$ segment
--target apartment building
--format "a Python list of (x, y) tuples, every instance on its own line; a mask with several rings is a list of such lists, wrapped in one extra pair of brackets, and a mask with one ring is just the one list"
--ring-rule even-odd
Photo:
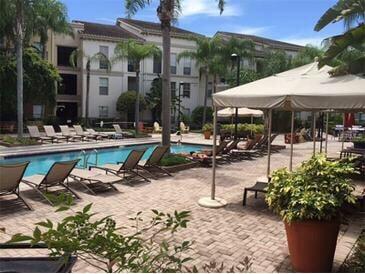
[[(75, 20), (71, 24), (74, 31), (74, 36), (50, 34), (47, 47), (48, 59), (59, 69), (63, 82), (58, 86), (57, 105), (53, 114), (60, 118), (62, 122), (73, 122), (79, 117), (85, 117), (86, 105), (86, 90), (87, 76), (86, 65), (89, 59), (100, 51), (111, 59), (113, 59), (114, 49), (118, 42), (133, 39), (143, 43), (153, 43), (162, 49), (162, 37), (160, 24), (132, 19), (118, 18), (115, 25), (102, 24)], [(124, 92), (136, 89), (136, 80), (134, 68), (127, 59), (113, 64), (110, 70), (105, 62), (90, 62), (89, 118), (114, 118), (120, 116), (116, 109), (116, 104), (119, 96)], [(199, 70), (194, 60), (186, 59), (177, 61), (178, 54), (184, 50), (196, 50), (196, 44), (190, 37), (202, 35), (175, 27), (171, 27), (171, 94), (176, 97), (180, 90), (182, 111), (188, 115), (198, 106), (203, 105), (204, 100), (205, 80), (199, 74)], [(302, 47), (261, 37), (224, 32), (218, 32), (215, 34), (227, 39), (234, 37), (253, 40), (256, 46), (256, 57), (254, 62), (243, 61), (244, 66), (259, 70), (260, 61), (264, 56), (263, 51), (268, 48), (285, 50), (289, 56), (294, 56)], [(141, 64), (140, 81), (139, 85), (143, 96), (150, 91), (152, 80), (161, 74), (163, 64), (160, 57), (146, 58)], [(77, 50), (79, 53), (76, 66), (72, 66), (70, 62), (70, 55)], [(147, 110), (141, 113), (141, 120), (147, 121), (151, 120), (151, 113)], [(33, 116), (39, 115), (40, 106), (34, 105), (33, 110)], [(212, 79), (208, 80), (209, 95), (213, 88)], [(212, 104), (210, 99), (207, 104)]]

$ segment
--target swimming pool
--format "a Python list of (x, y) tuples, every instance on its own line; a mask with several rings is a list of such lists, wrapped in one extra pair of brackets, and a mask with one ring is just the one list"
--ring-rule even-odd
[[(71, 152), (55, 153), (30, 156), (18, 157), (0, 160), (0, 163), (10, 164), (11, 163), (17, 163), (26, 161), (30, 161), (25, 173), (25, 176), (30, 176), (36, 174), (46, 174), (53, 163), (57, 161), (65, 161), (75, 159), (81, 159), (78, 163), (78, 167), (83, 167), (84, 163), (84, 153), (80, 151), (73, 151)], [(97, 149), (97, 155), (98, 165), (102, 165), (108, 163), (116, 163), (125, 160), (130, 151), (134, 149), (141, 149), (148, 148), (142, 159), (146, 159), (149, 157), (156, 145), (139, 145), (137, 146), (132, 146), (103, 149)], [(202, 150), (205, 146), (196, 145), (183, 144), (179, 145), (172, 145), (171, 148), (172, 153), (189, 153), (192, 151), (197, 151)], [(92, 150), (85, 151), (88, 165), (95, 165), (96, 159), (96, 153)]]

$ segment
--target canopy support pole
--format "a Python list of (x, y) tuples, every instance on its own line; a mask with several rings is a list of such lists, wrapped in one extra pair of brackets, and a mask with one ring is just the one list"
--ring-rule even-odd
[(213, 127), (213, 150), (212, 157), (213, 155), (212, 164), (212, 172), (213, 170), (212, 178), (211, 195), (211, 199), (214, 200), (215, 198), (215, 186), (216, 168), (216, 157), (217, 139), (217, 109), (218, 108), (214, 107)]
[(325, 153), (327, 156), (328, 146), (328, 136), (329, 120), (329, 114), (327, 111), (326, 116), (326, 127), (325, 131), (326, 129), (326, 133), (325, 148)]
[(268, 151), (267, 168), (267, 178), (269, 178), (270, 174), (271, 156), (271, 142), (272, 124), (272, 109), (269, 109), (268, 116)]
[(341, 151), (345, 150), (344, 149), (345, 135), (345, 115), (343, 112), (343, 121), (342, 136), (342, 142)]
[(293, 163), (293, 150), (294, 134), (294, 127), (295, 113), (296, 112), (292, 111), (291, 120), (291, 130), (290, 147), (290, 157), (289, 170), (292, 171)]
[(313, 110), (312, 115), (312, 130), (313, 146), (313, 156), (315, 155), (316, 151), (316, 120), (315, 113)]
[(200, 199), (199, 198), (198, 204), (203, 207), (212, 208), (217, 208), (225, 206), (228, 203), (223, 199), (218, 198), (215, 196), (216, 178), (216, 159), (217, 137), (217, 118), (218, 114), (217, 111), (217, 107), (214, 106), (213, 127), (213, 149), (212, 158), (213, 156), (212, 163), (212, 177), (211, 192), (211, 196), (209, 197), (204, 197)]
[(238, 108), (235, 108), (235, 133), (234, 140), (238, 139)]

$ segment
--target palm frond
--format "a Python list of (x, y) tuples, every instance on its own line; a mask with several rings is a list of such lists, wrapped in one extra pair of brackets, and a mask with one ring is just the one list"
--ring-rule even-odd
[(152, 2), (152, 0), (125, 0), (125, 9), (127, 17), (129, 18), (136, 14), (139, 9), (143, 9), (144, 8)]
[(218, 3), (218, 9), (220, 10), (220, 14), (222, 14), (223, 13), (226, 2), (225, 0), (216, 0)]
[(360, 19), (364, 20), (365, 16), (365, 0), (339, 0), (336, 4), (327, 10), (321, 17), (316, 24), (314, 28), (315, 31), (320, 31), (329, 24), (344, 20), (345, 27), (348, 29), (351, 27), (356, 20)]

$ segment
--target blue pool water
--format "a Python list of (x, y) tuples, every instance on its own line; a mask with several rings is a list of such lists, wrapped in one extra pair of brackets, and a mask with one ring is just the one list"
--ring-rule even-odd
[[(74, 152), (69, 152), (49, 154), (45, 154), (33, 156), (18, 157), (0, 160), (0, 163), (17, 163), (26, 161), (30, 161), (24, 176), (28, 176), (36, 174), (46, 174), (47, 172), (54, 162), (59, 161), (64, 161), (76, 159), (81, 159), (78, 163), (78, 167), (83, 167), (84, 155), (79, 151), (72, 151)], [(119, 148), (101, 149), (98, 150), (98, 165), (102, 165), (108, 163), (116, 163), (125, 160), (130, 151), (134, 149), (140, 149), (147, 148), (147, 150), (143, 156), (143, 159), (147, 159), (150, 155), (156, 145), (145, 145), (141, 146), (131, 146)], [(192, 151), (198, 151), (203, 149), (203, 146), (182, 144), (183, 145), (171, 145), (171, 153), (189, 153)], [(96, 158), (96, 153), (89, 149), (86, 153), (88, 158), (88, 162), (94, 165)]]

